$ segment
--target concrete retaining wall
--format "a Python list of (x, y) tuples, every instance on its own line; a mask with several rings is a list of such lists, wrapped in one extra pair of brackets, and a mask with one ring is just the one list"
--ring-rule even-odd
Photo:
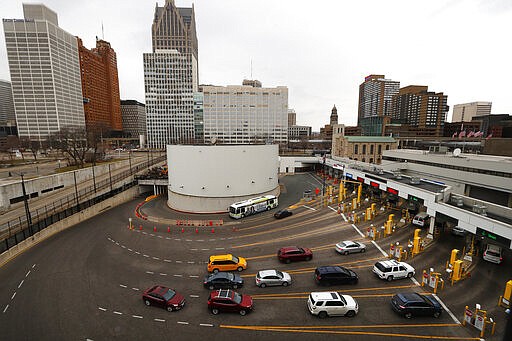
[(138, 186), (135, 186), (113, 197), (103, 201), (80, 212), (74, 215), (64, 219), (42, 230), (31, 237), (14, 246), (0, 255), (0, 268), (2, 266), (26, 250), (57, 233), (95, 216), (100, 212), (129, 201), (138, 195)]

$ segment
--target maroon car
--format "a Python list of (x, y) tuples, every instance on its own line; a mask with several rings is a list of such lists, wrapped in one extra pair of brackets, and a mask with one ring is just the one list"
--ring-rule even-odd
[(185, 298), (174, 290), (167, 287), (161, 286), (154, 286), (144, 291), (142, 298), (145, 304), (148, 306), (154, 305), (165, 309), (170, 312), (174, 311), (179, 310), (185, 305)]
[(284, 247), (279, 249), (277, 254), (278, 258), (281, 262), (289, 263), (293, 261), (304, 261), (302, 260), (308, 261), (312, 259), (313, 257), (312, 251), (308, 248), (302, 248), (294, 246), (292, 247)]
[(236, 312), (243, 316), (249, 312), (253, 310), (253, 300), (251, 296), (247, 295), (240, 294), (232, 290), (216, 290), (211, 292), (208, 301), (208, 307), (213, 314), (216, 315), (220, 312)]

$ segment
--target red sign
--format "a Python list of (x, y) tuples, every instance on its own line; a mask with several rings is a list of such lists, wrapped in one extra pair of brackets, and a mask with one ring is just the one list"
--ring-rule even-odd
[(357, 181), (362, 182), (364, 182), (364, 179), (360, 177), (357, 177)]
[(371, 181), (370, 180), (370, 185), (373, 187), (379, 188), (379, 183)]
[(399, 191), (392, 188), (388, 187), (387, 190), (389, 193), (393, 194), (398, 195), (399, 192), (397, 192)]
[(315, 188), (315, 193), (317, 196), (320, 192), (319, 188)]

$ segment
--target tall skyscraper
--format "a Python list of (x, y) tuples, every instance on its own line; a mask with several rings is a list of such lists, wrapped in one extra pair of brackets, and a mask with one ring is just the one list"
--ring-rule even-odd
[(144, 64), (148, 145), (153, 148), (163, 148), (166, 144), (185, 143), (193, 143), (195, 139), (193, 97), (198, 88), (198, 47), (195, 26), (195, 19), (194, 8), (177, 8), (173, 0), (166, 0), (164, 7), (156, 6), (152, 29), (152, 45), (153, 53), (144, 53)]
[(427, 86), (420, 86), (412, 85), (400, 89), (398, 94), (393, 97), (393, 112), (392, 117), (394, 122), (404, 124), (416, 129), (421, 130), (421, 135), (426, 136), (443, 136), (443, 128), (449, 108), (447, 104), (447, 96), (442, 93), (429, 92)]
[(212, 86), (202, 86), (204, 97), (204, 136), (205, 142), (215, 140), (222, 144), (282, 143), (286, 143), (288, 139), (288, 88), (281, 86), (270, 88), (256, 87), (248, 85)]
[(490, 115), (491, 113), (492, 102), (473, 102), (469, 103), (459, 104), (454, 105), (453, 109), (452, 122), (471, 122), (473, 117), (478, 116)]
[(288, 109), (288, 126), (292, 126), (296, 125), (296, 113), (294, 109)]
[(108, 42), (101, 40), (96, 40), (96, 47), (90, 50), (84, 47), (81, 39), (77, 37), (81, 71), (82, 92), (84, 100), (84, 109), (86, 126), (88, 130), (92, 130), (101, 131), (106, 137), (108, 132), (116, 132), (120, 134), (122, 130), (122, 123), (119, 86), (116, 54)]
[(50, 135), (65, 127), (85, 128), (85, 123), (77, 42), (76, 37), (66, 32), (58, 26), (57, 14), (43, 5), (29, 4), (23, 4), (24, 19), (3, 19), (3, 23), (12, 85), (12, 91), (19, 137), (28, 137), (35, 140), (44, 140)]
[(132, 137), (138, 137), (141, 135), (146, 135), (146, 120), (145, 105), (135, 100), (121, 100), (121, 104), (122, 124), (124, 133)]
[(361, 127), (363, 135), (368, 135), (379, 136), (383, 134), (385, 124), (390, 121), (392, 109), (392, 96), (398, 93), (401, 82), (385, 79), (385, 75), (372, 75), (366, 77), (364, 82), (359, 86), (359, 92), (358, 126)]
[(10, 82), (2, 80), (0, 80), (0, 126), (6, 126), (7, 124), (12, 125), (16, 125), (15, 119), (15, 115), (13, 99), (12, 91)]

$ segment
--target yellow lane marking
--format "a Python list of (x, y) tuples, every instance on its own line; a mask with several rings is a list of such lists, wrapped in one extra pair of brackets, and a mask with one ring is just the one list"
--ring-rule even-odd
[[(460, 327), (460, 324), (452, 323), (431, 323), (429, 324), (389, 324), (373, 325), (375, 324), (367, 325), (336, 325), (302, 326), (261, 326), (257, 325), (253, 326), (232, 326), (232, 327), (253, 328), (262, 328), (283, 329), (287, 329), (291, 328), (296, 329), (356, 329), (360, 328), (363, 329), (372, 328), (376, 329), (385, 328), (408, 328), (431, 327)], [(219, 325), (222, 327), (231, 327), (230, 325)]]
[(220, 325), (221, 328), (240, 329), (248, 330), (265, 331), (287, 332), (298, 333), (316, 333), (329, 334), (352, 335), (372, 335), (376, 336), (399, 337), (403, 338), (424, 339), (451, 340), (480, 340), (480, 338), (472, 337), (445, 336), (427, 335), (402, 334), (384, 333), (380, 332), (360, 331), (334, 331), (322, 330), (290, 329), (284, 329), (268, 327), (266, 328), (256, 327), (238, 326)]
[[(330, 233), (338, 232), (342, 227), (348, 228), (350, 225), (341, 226), (336, 223), (322, 228), (308, 231), (288, 236), (279, 238), (275, 238), (268, 240), (235, 246), (231, 248), (241, 248), (258, 245), (265, 244), (274, 243), (287, 240), (294, 239), (302, 237), (308, 237), (319, 234)], [(287, 228), (276, 230), (270, 231), (266, 231), (263, 233), (271, 233), (280, 232)]]
[[(308, 295), (286, 296), (287, 297), (276, 296), (258, 297), (252, 296), (254, 300), (274, 300), (295, 299), (303, 299), (308, 298), (309, 294), (308, 292)], [(391, 297), (395, 295), (395, 293), (387, 293), (385, 294), (367, 294), (363, 295), (363, 294), (356, 295), (352, 294), (351, 296), (354, 298), (365, 298), (386, 297)], [(424, 295), (429, 294), (428, 292), (421, 292), (419, 293)]]
[[(415, 283), (410, 285), (395, 286), (383, 287), (379, 287), (363, 288), (343, 290), (335, 290), (341, 292), (342, 294), (348, 292), (372, 291), (377, 290), (400, 289), (407, 288), (416, 287)], [(288, 293), (266, 294), (260, 294), (250, 295), (253, 297), (276, 296), (300, 295), (306, 294), (308, 295), (311, 293), (309, 292), (296, 292), (292, 293)]]
[[(379, 257), (375, 257), (362, 260), (347, 262), (333, 264), (333, 266), (350, 266), (350, 268), (358, 268), (351, 265), (353, 264), (359, 264), (373, 261), (378, 259), (382, 259), (383, 257), (381, 256)], [(308, 268), (303, 268), (292, 270), (283, 270), (286, 272), (290, 274), (296, 274), (305, 273), (316, 270), (316, 267), (310, 267)], [(241, 275), (241, 277), (252, 277), (256, 275), (256, 273), (251, 273), (253, 274), (249, 274)], [(362, 267), (371, 266), (369, 265), (363, 265), (365, 266), (360, 266)]]

